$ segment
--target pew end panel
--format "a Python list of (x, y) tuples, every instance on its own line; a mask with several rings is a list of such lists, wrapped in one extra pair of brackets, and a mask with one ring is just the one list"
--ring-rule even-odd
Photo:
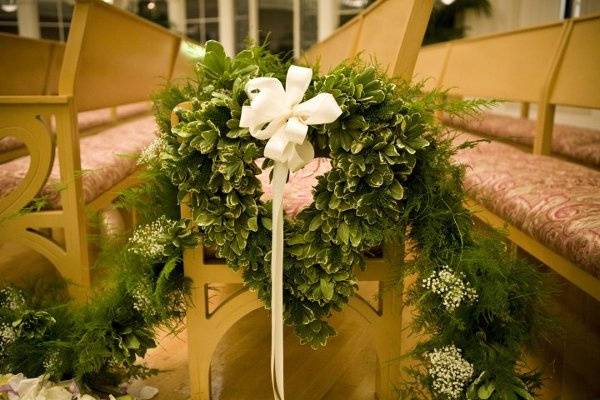
[[(0, 241), (19, 241), (46, 256), (71, 284), (70, 289), (74, 298), (84, 300), (90, 289), (90, 259), (88, 249), (86, 207), (93, 209), (110, 204), (120, 190), (137, 183), (135, 176), (119, 177), (108, 169), (100, 168), (97, 173), (111, 174), (109, 180), (121, 179), (108, 185), (102, 178), (88, 180), (93, 184), (103, 185), (104, 194), (94, 193), (95, 201), (82, 186), (82, 158), (92, 155), (82, 154), (77, 119), (78, 112), (149, 100), (151, 94), (172, 77), (182, 38), (166, 29), (98, 0), (77, 0), (59, 76), (58, 95), (34, 96), (15, 95), (0, 97), (0, 112), (15, 112), (20, 121), (0, 119), (0, 130), (2, 136), (9, 134), (21, 123), (26, 126), (39, 115), (53, 115), (56, 121), (55, 144), (58, 157), (59, 203), (55, 209), (22, 213), (22, 208), (37, 196), (50, 173), (45, 162), (37, 161), (31, 163), (27, 177), (13, 193), (2, 198), (2, 217), (8, 217), (0, 226)], [(24, 134), (24, 140), (33, 159), (51, 159), (55, 150), (42, 142), (32, 144)], [(64, 230), (64, 237), (61, 243), (35, 232), (46, 228)], [(127, 141), (132, 128), (117, 130), (110, 135), (122, 134), (123, 141)], [(146, 119), (139, 119), (139, 128), (152, 135)]]

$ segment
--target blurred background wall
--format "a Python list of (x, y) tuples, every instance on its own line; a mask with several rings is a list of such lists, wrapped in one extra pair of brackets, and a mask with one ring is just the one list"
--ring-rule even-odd
[[(262, 41), (266, 40), (268, 32), (271, 50), (278, 52), (300, 53), (319, 39), (327, 36), (339, 25), (346, 22), (362, 9), (371, 4), (374, 0), (106, 0), (107, 2), (136, 13), (146, 18), (184, 34), (200, 43), (213, 38), (222, 41), (229, 52), (242, 50), (247, 37)], [(566, 17), (600, 13), (600, 0), (437, 0), (424, 43), (433, 43), (465, 36), (485, 34), (556, 21)], [(51, 39), (63, 41), (67, 40), (73, 9), (73, 0), (0, 0), (0, 32), (8, 32), (30, 37)]]

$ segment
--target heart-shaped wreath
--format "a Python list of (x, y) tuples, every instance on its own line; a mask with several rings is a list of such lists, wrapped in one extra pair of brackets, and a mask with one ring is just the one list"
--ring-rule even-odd
[[(285, 321), (293, 325), (303, 341), (314, 345), (323, 344), (334, 331), (325, 320), (333, 309), (340, 310), (356, 290), (355, 268), (365, 266), (364, 253), (381, 246), (388, 233), (403, 231), (404, 184), (410, 177), (417, 160), (417, 152), (427, 149), (430, 142), (424, 114), (406, 105), (396, 85), (373, 67), (341, 65), (331, 74), (315, 77), (304, 97), (309, 99), (321, 93), (332, 93), (343, 113), (334, 123), (310, 126), (307, 137), (318, 155), (331, 159), (331, 170), (319, 178), (313, 190), (314, 202), (293, 218), (286, 220), (284, 261)], [(250, 102), (244, 88), (250, 78), (283, 74), (288, 69), (283, 64), (261, 68), (249, 52), (232, 60), (226, 57), (219, 43), (208, 42), (203, 64), (206, 71), (201, 93), (175, 108), (171, 128), (165, 134), (164, 168), (178, 187), (181, 197), (186, 196), (193, 213), (193, 220), (200, 227), (205, 245), (216, 249), (216, 256), (225, 259), (230, 267), (242, 270), (245, 282), (267, 304), (270, 297), (269, 265), (271, 245), (271, 205), (260, 200), (263, 193), (258, 176), (262, 171), (255, 162), (263, 156), (265, 142), (252, 137), (248, 129), (240, 126), (242, 107)], [(266, 159), (262, 167), (267, 168), (273, 163)]]

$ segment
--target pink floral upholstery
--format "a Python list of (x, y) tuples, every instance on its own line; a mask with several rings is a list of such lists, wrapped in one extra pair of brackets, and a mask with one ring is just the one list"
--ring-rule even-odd
[[(480, 144), (473, 149), (461, 150), (456, 156), (456, 161), (467, 165), (465, 180), (465, 187), (469, 195), (493, 212), (539, 241), (571, 260), (596, 277), (600, 278), (600, 172), (575, 164), (549, 157), (528, 154), (506, 144), (493, 142)], [(458, 136), (457, 141), (476, 140), (476, 136), (465, 134)]]
[[(111, 112), (110, 108), (95, 110), (85, 111), (78, 114), (78, 129), (81, 131), (93, 128), (107, 124), (112, 121)], [(151, 108), (151, 103), (147, 102), (138, 102), (117, 107), (117, 114), (118, 118), (127, 118), (149, 112)], [(14, 137), (5, 137), (0, 140), (0, 153), (17, 149), (23, 147), (23, 142)], [(52, 120), (52, 129), (55, 130), (55, 124)]]
[(107, 124), (111, 122), (111, 111), (110, 108), (95, 110), (80, 112), (78, 115), (78, 129), (81, 131), (92, 128)]
[[(317, 177), (326, 173), (331, 169), (330, 159), (325, 158), (317, 158), (300, 170), (291, 174), (285, 188), (284, 197), (284, 210), (287, 216), (295, 216), (304, 208), (312, 203), (313, 199), (312, 192), (312, 188), (316, 185)], [(264, 193), (262, 200), (265, 201), (272, 197), (272, 188), (269, 179), (270, 169), (264, 171), (259, 177), (261, 181)]]
[(141, 114), (146, 113), (150, 111), (152, 106), (151, 102), (145, 101), (143, 102), (133, 103), (120, 106), (117, 107), (117, 114), (118, 118), (126, 118)]
[(7, 137), (3, 137), (0, 141), (0, 153), (11, 151), (19, 148), (23, 146), (23, 142), (16, 138), (16, 137), (9, 136)]
[[(80, 145), (83, 191), (86, 204), (93, 200), (133, 172), (136, 167), (136, 159), (134, 155), (145, 148), (155, 137), (154, 133), (156, 129), (153, 117), (149, 116), (106, 129), (94, 135), (85, 137), (80, 140)], [(0, 196), (4, 196), (18, 186), (27, 172), (29, 164), (29, 157), (23, 157), (0, 165)], [(61, 185), (68, 185), (68, 182), (60, 184), (58, 162), (56, 157), (48, 182), (41, 191), (41, 195), (47, 196), (50, 208), (60, 208), (60, 199), (59, 194)]]
[[(465, 119), (442, 118), (443, 122), (451, 126), (468, 131), (479, 133), (524, 145), (532, 146), (534, 141), (536, 121), (490, 113), (486, 113), (477, 118)], [(600, 130), (579, 127), (559, 124), (554, 124), (552, 149), (553, 153), (564, 156), (579, 162), (593, 166), (600, 167)]]

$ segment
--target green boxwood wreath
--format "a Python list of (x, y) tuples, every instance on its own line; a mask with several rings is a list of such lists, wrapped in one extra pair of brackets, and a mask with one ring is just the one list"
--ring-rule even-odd
[[(344, 112), (334, 123), (309, 128), (308, 137), (317, 154), (330, 158), (332, 170), (319, 177), (313, 191), (314, 201), (294, 218), (285, 220), (284, 284), (285, 321), (294, 326), (301, 340), (312, 345), (323, 345), (334, 332), (326, 321), (332, 310), (340, 310), (357, 289), (354, 269), (365, 265), (364, 252), (382, 245), (386, 234), (407, 223), (402, 218), (406, 193), (403, 185), (410, 178), (417, 161), (417, 152), (429, 149), (426, 115), (406, 106), (393, 81), (383, 79), (375, 67), (358, 68), (344, 65), (326, 77), (316, 76), (306, 94), (306, 99), (324, 91), (333, 95)], [(217, 256), (225, 259), (230, 267), (241, 270), (246, 283), (267, 305), (270, 297), (270, 203), (261, 202), (263, 192), (256, 176), (262, 172), (256, 162), (263, 154), (265, 142), (253, 138), (247, 128), (239, 128), (241, 108), (248, 98), (244, 90), (246, 82), (260, 73), (259, 67), (245, 68), (244, 74), (237, 74), (230, 87), (208, 87), (212, 94), (208, 101), (192, 98), (191, 106), (175, 108), (178, 123), (165, 133), (167, 138), (165, 168), (193, 211), (193, 221), (200, 227), (205, 245), (215, 247)], [(217, 76), (226, 76), (228, 60), (219, 44), (208, 42), (204, 64)], [(236, 73), (246, 59), (237, 57), (232, 68)]]

